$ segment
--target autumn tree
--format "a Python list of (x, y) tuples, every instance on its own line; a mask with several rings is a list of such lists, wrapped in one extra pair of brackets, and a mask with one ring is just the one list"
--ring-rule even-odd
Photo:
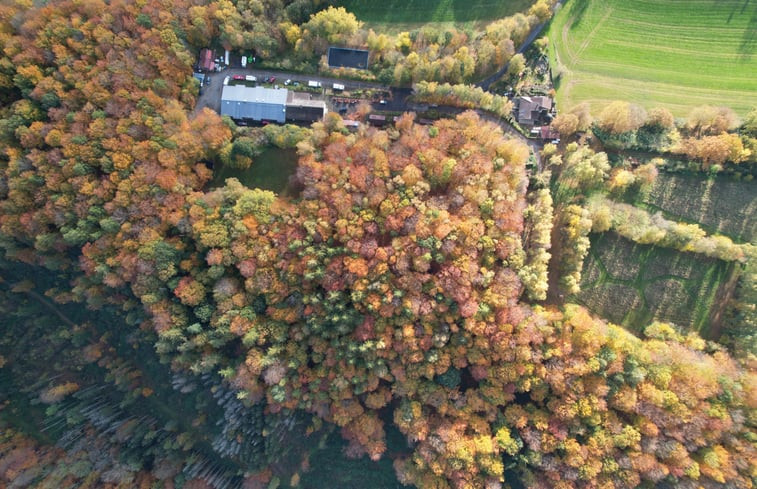
[(692, 109), (687, 119), (687, 129), (697, 136), (710, 135), (717, 135), (735, 128), (739, 125), (739, 120), (735, 113), (730, 108), (705, 105)]
[(576, 115), (569, 113), (562, 113), (557, 115), (551, 123), (551, 127), (559, 132), (561, 137), (566, 138), (576, 133), (579, 126), (579, 119)]
[(647, 118), (646, 112), (642, 107), (623, 101), (614, 101), (604, 107), (600, 113), (596, 122), (597, 126), (602, 130), (614, 134), (620, 134), (635, 131), (643, 125)]

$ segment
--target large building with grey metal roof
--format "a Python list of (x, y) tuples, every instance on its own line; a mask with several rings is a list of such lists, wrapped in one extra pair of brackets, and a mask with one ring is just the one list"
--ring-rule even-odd
[(237, 121), (273, 121), (284, 124), (286, 117), (286, 106), (288, 90), (284, 89), (273, 89), (261, 87), (248, 87), (244, 85), (229, 85), (223, 87), (221, 102), (221, 115), (227, 115)]

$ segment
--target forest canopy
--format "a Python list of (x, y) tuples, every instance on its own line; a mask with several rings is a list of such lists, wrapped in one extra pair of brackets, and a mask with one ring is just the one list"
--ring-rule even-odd
[[(0, 482), (43, 486), (55, 480), (123, 488), (133, 483), (188, 487), (268, 484), (281, 465), (300, 466), (299, 452), (286, 458), (279, 449), (298, 434), (304, 439), (328, 426), (338, 426), (351, 456), (392, 457), (399, 481), (424, 488), (573, 487), (629, 488), (644, 485), (688, 487), (755, 486), (756, 377), (719, 348), (662, 322), (649, 325), (642, 339), (593, 317), (584, 308), (528, 305), (522, 295), (544, 296), (552, 203), (545, 191), (527, 201), (526, 147), (471, 111), (424, 127), (406, 113), (385, 131), (364, 126), (351, 133), (334, 113), (301, 135), (294, 197), (286, 198), (230, 180), (222, 187), (204, 191), (211, 174), (207, 164), (221, 160), (237, 134), (210, 109), (192, 113), (197, 89), (191, 78), (192, 48), (214, 35), (245, 43), (223, 20), (225, 10), (262, 15), (263, 2), (59, 0), (33, 8), (22, 0), (0, 6), (2, 106), (0, 110), (0, 256), (2, 312), (12, 319), (0, 342), (0, 382), (25, 388), (32, 411), (51, 427), (66, 426), (61, 444), (77, 470), (59, 466), (59, 450), (44, 452), (30, 421), (0, 436)], [(586, 167), (606, 178), (606, 158), (583, 149), (565, 163), (575, 174), (574, 192), (583, 187)], [(407, 450), (387, 454), (389, 427), (402, 433)], [(576, 205), (576, 234), (587, 235), (592, 225), (589, 214)], [(39, 452), (40, 471), (21, 462), (22, 455)], [(96, 471), (84, 462), (98, 458), (80, 439), (101, 448)], [(525, 246), (526, 216), (538, 216)], [(294, 18), (298, 2), (284, 2)], [(189, 405), (190, 423), (178, 413)], [(19, 400), (1, 397), (4, 407)]]

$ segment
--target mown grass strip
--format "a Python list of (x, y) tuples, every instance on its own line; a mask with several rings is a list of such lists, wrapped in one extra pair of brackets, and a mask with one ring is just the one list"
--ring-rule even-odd
[(549, 30), (553, 71), (558, 75), (558, 102), (569, 107), (586, 100), (596, 112), (611, 99), (627, 100), (647, 106), (666, 106), (677, 116), (683, 116), (694, 106), (705, 104), (730, 106), (742, 115), (757, 104), (757, 3), (740, 0), (726, 0), (715, 2), (708, 0), (569, 0), (555, 17)]

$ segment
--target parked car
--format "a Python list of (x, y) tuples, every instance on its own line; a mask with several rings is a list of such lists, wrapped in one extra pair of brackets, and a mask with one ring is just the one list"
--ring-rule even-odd
[(322, 83), (319, 81), (314, 81), (310, 80), (312, 81), (308, 81), (308, 87), (313, 88), (320, 88), (322, 87)]
[(245, 75), (245, 80), (251, 82), (256, 82), (257, 80), (255, 76), (251, 75), (247, 75), (246, 77)]
[(230, 77), (228, 76), (227, 76), (224, 78), (223, 85), (225, 85), (225, 86), (229, 84)]
[(271, 84), (275, 82), (276, 81), (276, 77), (275, 76), (271, 76), (269, 79), (268, 83), (272, 83)]
[(291, 79), (287, 79), (286, 81), (285, 79), (284, 85), (288, 86), (293, 83)]
[(209, 76), (206, 76), (205, 79), (205, 85), (210, 85), (212, 80)]
[(242, 56), (241, 59), (241, 64), (242, 68), (245, 68), (247, 64), (247, 58), (246, 56)]
[(245, 77), (242, 75), (235, 75), (231, 78), (233, 78), (233, 80), (245, 80)]

